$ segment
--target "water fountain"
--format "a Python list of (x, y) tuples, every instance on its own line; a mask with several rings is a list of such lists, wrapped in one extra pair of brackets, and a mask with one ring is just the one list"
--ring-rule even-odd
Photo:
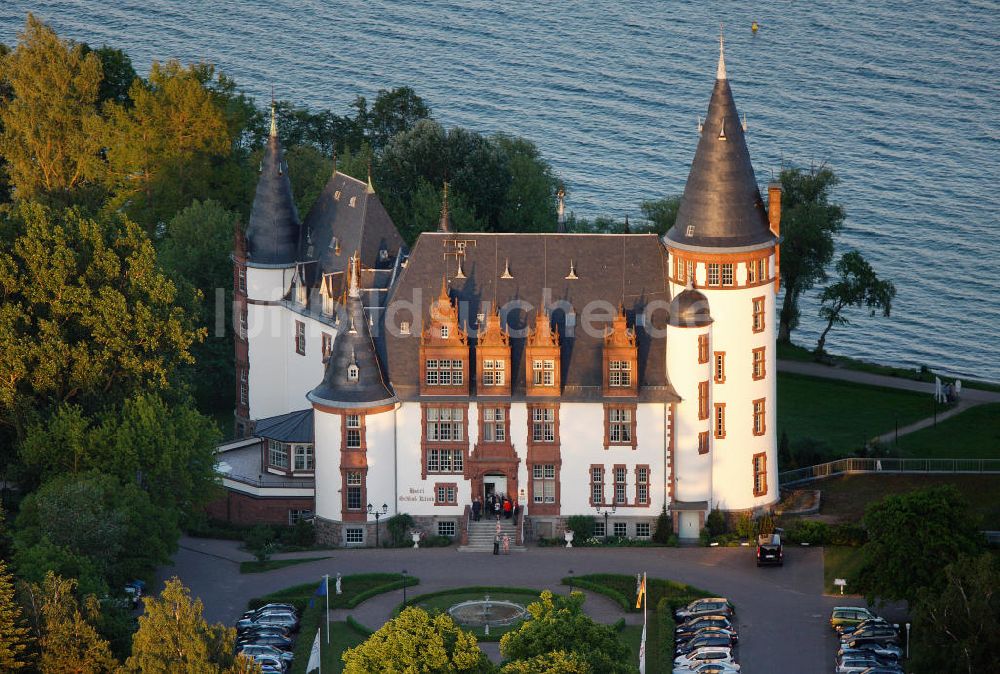
[(448, 612), (455, 622), (466, 627), (483, 627), (487, 636), (491, 627), (502, 627), (512, 625), (528, 617), (528, 612), (523, 606), (509, 601), (492, 599), (487, 592), (482, 600), (471, 600), (458, 603), (449, 608)]

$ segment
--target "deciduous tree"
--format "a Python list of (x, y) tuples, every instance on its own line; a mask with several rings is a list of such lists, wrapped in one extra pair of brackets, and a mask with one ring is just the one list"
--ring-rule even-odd
[(897, 291), (892, 281), (879, 279), (875, 271), (858, 251), (848, 251), (842, 255), (836, 266), (838, 280), (823, 290), (820, 296), (821, 301), (820, 316), (828, 322), (818, 340), (816, 353), (822, 356), (827, 336), (834, 325), (848, 325), (850, 320), (842, 312), (849, 307), (866, 307), (873, 317), (878, 310), (886, 317), (890, 315), (892, 303)]
[(33, 641), (28, 628), (23, 622), (21, 606), (16, 602), (13, 576), (8, 572), (5, 560), (0, 559), (0, 669), (6, 672), (20, 671), (28, 666), (29, 647)]
[(838, 180), (831, 169), (824, 167), (807, 172), (797, 169), (784, 169), (779, 177), (783, 188), (781, 228), (784, 239), (781, 246), (781, 272), (784, 297), (779, 316), (778, 341), (789, 343), (791, 333), (799, 323), (799, 299), (804, 292), (827, 278), (826, 269), (834, 254), (834, 235), (841, 231), (845, 215), (843, 207), (829, 201), (832, 191)]
[(646, 219), (650, 221), (653, 225), (652, 231), (660, 235), (665, 234), (675, 223), (680, 204), (681, 196), (672, 196), (654, 200), (646, 200), (640, 203), (640, 209)]
[(580, 593), (556, 600), (550, 591), (544, 591), (538, 602), (533, 602), (527, 607), (532, 617), (518, 628), (504, 635), (500, 643), (501, 652), (505, 658), (514, 661), (529, 660), (557, 651), (566, 651), (578, 657), (594, 672), (632, 674), (637, 669), (630, 664), (631, 658), (629, 648), (619, 640), (612, 628), (597, 624), (582, 611), (584, 595)]
[(489, 664), (485, 655), (481, 652), (473, 635), (462, 630), (445, 614), (430, 616), (420, 608), (408, 607), (397, 617), (388, 622), (359, 646), (344, 651), (342, 658), (345, 664), (344, 672), (348, 674), (364, 674), (377, 671), (386, 672), (480, 672), (489, 671)]
[(861, 550), (863, 561), (858, 573), (858, 588), (873, 603), (876, 599), (914, 601), (922, 589), (938, 591), (945, 580), (943, 568), (962, 555), (977, 553), (985, 543), (965, 501), (953, 486), (946, 485), (890, 496), (867, 507), (863, 522), (868, 534), (868, 541)]
[(555, 651), (526, 659), (513, 661), (505, 664), (500, 670), (500, 674), (592, 674), (594, 671), (586, 661), (577, 653), (564, 651)]
[(96, 105), (102, 80), (101, 61), (97, 54), (87, 52), (84, 46), (60, 39), (50, 27), (29, 13), (17, 47), (0, 61), (3, 78), (13, 92), (13, 98), (0, 108), (0, 124), (4, 128), (0, 140), (0, 153), (4, 156), (18, 199), (29, 199), (43, 196), (62, 200), (72, 191), (99, 177), (103, 170), (99, 156), (101, 146), (100, 119)]

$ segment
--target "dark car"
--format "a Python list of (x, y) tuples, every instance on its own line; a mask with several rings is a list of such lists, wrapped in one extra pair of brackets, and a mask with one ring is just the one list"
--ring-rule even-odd
[(838, 655), (850, 653), (859, 654), (869, 654), (886, 661), (892, 662), (900, 660), (903, 656), (903, 650), (897, 644), (877, 642), (860, 642), (852, 640), (843, 644), (841, 649), (838, 651)]
[(266, 613), (282, 612), (297, 615), (297, 610), (294, 605), (283, 603), (270, 603), (265, 605), (261, 606), (256, 609), (245, 612), (242, 617), (244, 619), (249, 619), (253, 620), (257, 617)]
[(256, 626), (276, 626), (283, 627), (293, 632), (297, 630), (299, 625), (298, 617), (294, 614), (285, 612), (264, 613), (253, 620), (245, 619), (238, 621), (237, 626), (237, 630), (246, 629)]
[(756, 561), (758, 567), (765, 565), (783, 565), (783, 552), (781, 540), (779, 534), (775, 533), (758, 536), (758, 543), (756, 549)]
[(850, 634), (858, 630), (873, 626), (890, 627), (894, 627), (894, 625), (881, 617), (876, 616), (865, 620), (864, 620), (855, 625), (845, 625), (838, 629), (843, 640), (845, 638)]
[(710, 615), (717, 615), (732, 616), (734, 612), (733, 606), (724, 598), (704, 598), (692, 602), (685, 607), (675, 611), (675, 618), (679, 621), (687, 621), (694, 617)]
[(727, 634), (702, 634), (681, 645), (677, 646), (676, 651), (678, 655), (682, 655), (703, 647), (731, 647), (735, 645), (735, 641)]
[(679, 639), (686, 635), (689, 636), (704, 628), (715, 627), (734, 631), (732, 623), (729, 617), (722, 615), (707, 615), (692, 618), (678, 625), (675, 629), (675, 638)]
[(294, 641), (288, 637), (275, 634), (269, 635), (250, 635), (238, 638), (236, 644), (237, 648), (247, 644), (269, 645), (285, 651), (291, 651), (294, 645)]
[(719, 627), (707, 627), (690, 634), (675, 635), (675, 644), (679, 646), (687, 643), (693, 639), (703, 636), (724, 636), (729, 638), (734, 646), (738, 640), (738, 635), (734, 630), (726, 629)]
[(898, 634), (895, 628), (891, 626), (880, 626), (875, 625), (856, 630), (850, 633), (845, 633), (841, 638), (841, 645), (851, 642), (853, 642), (857, 645), (875, 642), (897, 644), (899, 640)]

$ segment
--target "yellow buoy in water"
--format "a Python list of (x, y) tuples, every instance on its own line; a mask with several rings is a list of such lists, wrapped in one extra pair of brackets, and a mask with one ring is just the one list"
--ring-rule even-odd
[(753, 20), (751, 27), (752, 32), (755, 33), (759, 30), (759, 26), (757, 22)]

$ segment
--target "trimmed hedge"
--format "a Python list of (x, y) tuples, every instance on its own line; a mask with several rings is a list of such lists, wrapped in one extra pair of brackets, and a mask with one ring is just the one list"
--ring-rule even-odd
[(360, 623), (352, 616), (348, 615), (345, 622), (354, 630), (365, 637), (371, 636), (375, 632)]
[(585, 579), (593, 576), (585, 577), (565, 577), (561, 579), (562, 583), (575, 589), (577, 588), (589, 590), (593, 592), (607, 596), (620, 605), (625, 611), (634, 610), (634, 608), (624, 594), (617, 590), (597, 582), (592, 582)]
[[(527, 588), (504, 586), (468, 586), (464, 587), (453, 588), (426, 593), (407, 598), (406, 605), (409, 606), (418, 602), (433, 598), (455, 594), (459, 594), (476, 593), (480, 592), (485, 594), (490, 592), (518, 594), (531, 594), (540, 597), (542, 591), (534, 588)], [(402, 602), (397, 610), (403, 606)], [(403, 584), (399, 584), (400, 589)], [(407, 587), (410, 586), (408, 582)]]
[[(404, 580), (400, 580), (380, 585), (359, 593), (348, 600), (345, 604), (347, 608), (353, 608), (364, 601), (380, 594), (404, 588)], [(407, 576), (405, 582), (407, 588), (419, 585), (419, 578)], [(386, 574), (389, 575), (397, 575), (395, 574)]]

